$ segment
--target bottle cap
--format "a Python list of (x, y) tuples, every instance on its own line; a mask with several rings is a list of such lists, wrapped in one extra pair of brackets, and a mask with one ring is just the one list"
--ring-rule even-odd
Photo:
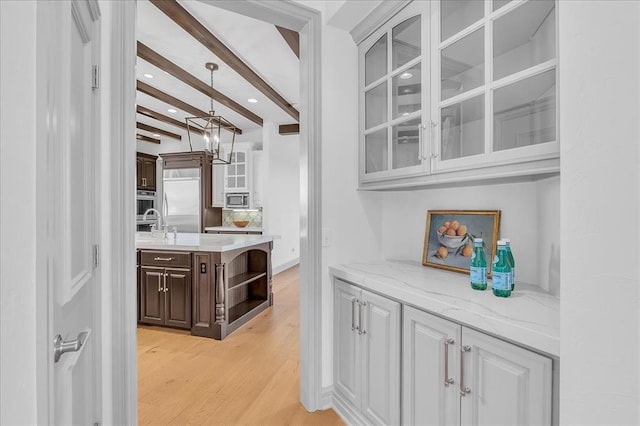
[(505, 242), (505, 244), (508, 244), (512, 241), (508, 238), (504, 238), (501, 240)]
[(502, 246), (506, 245), (504, 240), (498, 240), (497, 243), (498, 246)]
[(483, 241), (483, 239), (481, 238), (476, 238), (475, 237), (474, 242), (478, 243), (482, 243)]

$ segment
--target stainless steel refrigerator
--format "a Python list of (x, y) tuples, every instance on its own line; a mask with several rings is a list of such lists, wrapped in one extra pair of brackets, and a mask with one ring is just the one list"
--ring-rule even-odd
[(171, 169), (163, 171), (163, 195), (162, 202), (163, 214), (165, 222), (168, 226), (170, 232), (175, 225), (178, 232), (185, 232), (200, 233), (200, 169), (196, 168), (188, 169)]

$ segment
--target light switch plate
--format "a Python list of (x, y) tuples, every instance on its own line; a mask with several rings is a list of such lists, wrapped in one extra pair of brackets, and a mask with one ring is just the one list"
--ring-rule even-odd
[(332, 242), (331, 230), (328, 228), (322, 228), (322, 245), (323, 247), (327, 247), (331, 246)]

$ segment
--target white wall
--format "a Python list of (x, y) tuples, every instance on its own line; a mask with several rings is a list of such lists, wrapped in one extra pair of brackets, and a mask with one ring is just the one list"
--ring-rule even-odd
[[(560, 195), (561, 177), (556, 177), (539, 181), (536, 185), (537, 197), (536, 228), (538, 269), (537, 284), (554, 295), (559, 296), (561, 291), (560, 278), (561, 253), (560, 212), (561, 200)], [(520, 262), (516, 260), (518, 275), (520, 274), (520, 266), (523, 260), (519, 255)]]
[(421, 261), (423, 250), (427, 211), (440, 209), (501, 210), (500, 236), (511, 238), (517, 266), (517, 281), (536, 285), (549, 290), (549, 271), (551, 246), (559, 248), (559, 191), (560, 181), (558, 177), (535, 182), (511, 183), (479, 186), (430, 189), (413, 191), (385, 192), (378, 195), (383, 211), (383, 218), (381, 227), (382, 237), (382, 251), (385, 259), (389, 259)]
[(330, 233), (332, 241), (330, 247), (324, 247), (322, 252), (323, 282), (322, 310), (323, 314), (322, 357), (323, 387), (332, 383), (332, 284), (328, 274), (328, 267), (335, 264), (380, 259), (380, 230), (382, 210), (376, 200), (378, 194), (357, 192), (358, 136), (357, 120), (358, 92), (357, 48), (347, 31), (327, 26), (326, 21), (322, 28), (322, 143), (322, 228)]
[(561, 151), (561, 230), (562, 262), (560, 406), (560, 420), (562, 424), (640, 425), (639, 372), (640, 357), (639, 230), (639, 170), (640, 110), (639, 100), (640, 52), (640, 1), (601, 1), (585, 2), (563, 1), (559, 4)]
[(300, 251), (300, 139), (298, 135), (281, 136), (278, 132), (278, 125), (266, 121), (263, 128), (264, 170), (263, 211), (263, 227), (264, 233), (281, 237), (274, 241), (272, 255), (272, 266), (275, 273), (299, 263)]
[(36, 130), (33, 119), (36, 115), (36, 2), (0, 1), (0, 8), (0, 252), (0, 424), (35, 424), (39, 421), (37, 415), (36, 348), (36, 205)]

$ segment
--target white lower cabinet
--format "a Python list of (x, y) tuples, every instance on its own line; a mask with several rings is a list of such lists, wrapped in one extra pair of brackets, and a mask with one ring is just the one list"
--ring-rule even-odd
[(459, 373), (454, 368), (459, 365), (460, 357), (461, 326), (410, 307), (405, 306), (403, 312), (403, 403), (402, 407), (403, 425), (458, 425), (460, 421), (460, 397), (456, 379)]
[(334, 307), (334, 381), (338, 402), (348, 413), (354, 423), (379, 424), (395, 425), (400, 423), (400, 315), (401, 307), (399, 303), (351, 285), (339, 280), (335, 280)]
[(551, 425), (552, 381), (552, 359), (452, 322), (404, 305), (403, 316), (403, 387), (402, 424), (415, 425)]

